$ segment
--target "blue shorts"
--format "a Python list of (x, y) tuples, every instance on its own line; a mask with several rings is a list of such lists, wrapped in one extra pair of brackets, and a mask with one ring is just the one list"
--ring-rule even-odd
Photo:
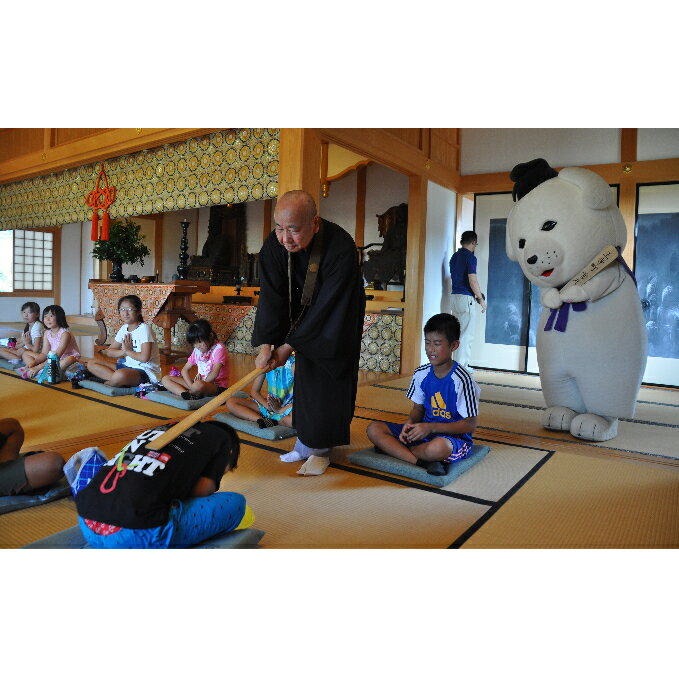
[(137, 371), (140, 375), (141, 380), (139, 384), (145, 383), (154, 382), (144, 369), (130, 367), (125, 364), (125, 358), (119, 358), (116, 363), (116, 369), (124, 369)]
[(81, 532), (89, 545), (94, 548), (184, 548), (192, 546), (219, 534), (230, 532), (238, 527), (246, 511), (245, 496), (231, 492), (218, 492), (208, 496), (174, 501), (171, 506), (167, 523), (158, 527), (139, 529), (123, 528), (109, 535), (101, 535), (94, 532), (87, 526), (82, 517), (78, 517)]
[[(449, 456), (441, 461), (450, 463), (460, 460), (468, 456), (471, 452), (473, 445), (469, 442), (451, 435), (441, 434), (437, 434), (432, 437), (425, 437), (409, 444), (405, 444), (408, 448), (430, 442), (436, 438), (444, 438), (450, 441), (452, 445), (452, 450)], [(384, 422), (387, 426), (390, 432), (398, 439), (404, 425), (388, 422)]]

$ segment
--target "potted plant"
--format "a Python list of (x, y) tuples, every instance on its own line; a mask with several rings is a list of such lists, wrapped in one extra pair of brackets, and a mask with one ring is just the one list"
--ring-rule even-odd
[(123, 222), (119, 219), (112, 220), (109, 229), (109, 237), (107, 241), (100, 240), (95, 243), (93, 250), (93, 257), (101, 261), (107, 260), (112, 262), (112, 270), (110, 276), (111, 281), (118, 282), (123, 281), (122, 264), (144, 264), (144, 258), (151, 255), (151, 250), (144, 244), (145, 237), (141, 232), (141, 226), (128, 218)]

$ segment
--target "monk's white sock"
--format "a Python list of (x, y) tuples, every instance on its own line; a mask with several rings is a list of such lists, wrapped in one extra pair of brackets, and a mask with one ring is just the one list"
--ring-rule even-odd
[(306, 460), (315, 453), (315, 450), (303, 444), (299, 438), (298, 438), (292, 451), (280, 455), (280, 460), (284, 462), (297, 462)]
[(308, 455), (304, 455), (296, 449), (294, 449), (287, 453), (279, 455), (281, 462), (296, 462), (303, 461), (308, 459)]
[(304, 475), (322, 475), (326, 470), (329, 465), (330, 461), (328, 456), (319, 457), (321, 456), (311, 455), (297, 472), (297, 474)]

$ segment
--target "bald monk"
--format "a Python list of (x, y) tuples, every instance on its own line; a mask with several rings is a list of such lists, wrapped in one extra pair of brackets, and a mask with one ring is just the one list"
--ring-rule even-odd
[[(260, 294), (252, 340), (252, 346), (261, 346), (256, 362), (257, 368), (270, 370), (283, 365), (294, 350), (296, 355), (294, 426), (299, 435), (293, 450), (280, 458), (286, 462), (304, 461), (297, 474), (321, 475), (328, 466), (331, 447), (349, 444), (357, 386), (358, 366), (365, 308), (365, 296), (354, 242), (350, 235), (340, 227), (319, 217), (312, 196), (304, 191), (290, 191), (279, 198), (274, 214), (275, 229), (264, 242), (259, 258)], [(308, 271), (310, 305), (301, 304)]]

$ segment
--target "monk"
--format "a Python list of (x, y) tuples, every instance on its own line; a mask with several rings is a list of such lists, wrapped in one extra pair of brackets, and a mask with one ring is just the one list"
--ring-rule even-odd
[[(298, 439), (292, 451), (280, 457), (285, 462), (305, 461), (298, 473), (304, 475), (322, 475), (328, 466), (331, 447), (349, 444), (356, 396), (360, 347), (365, 309), (365, 296), (354, 241), (342, 227), (318, 217), (315, 201), (310, 194), (300, 190), (288, 192), (279, 198), (274, 213), (275, 229), (264, 242), (259, 258), (260, 295), (252, 340), (253, 346), (262, 346), (255, 362), (259, 369), (271, 370), (284, 365), (294, 349), (296, 356), (294, 426), (298, 433)], [(307, 275), (313, 283), (309, 306), (301, 304)]]

